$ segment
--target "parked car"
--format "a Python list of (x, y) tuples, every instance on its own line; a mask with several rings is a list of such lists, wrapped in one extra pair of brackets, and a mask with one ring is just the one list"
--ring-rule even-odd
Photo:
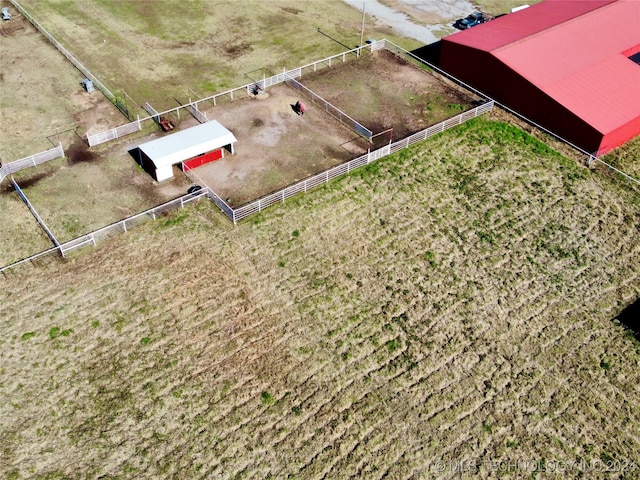
[(462, 19), (458, 19), (453, 26), (461, 30), (464, 30), (480, 24), (484, 22), (484, 17), (482, 13), (478, 12), (475, 12)]

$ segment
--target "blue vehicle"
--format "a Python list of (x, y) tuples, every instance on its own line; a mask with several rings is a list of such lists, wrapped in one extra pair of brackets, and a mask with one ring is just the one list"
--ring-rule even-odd
[(475, 12), (462, 19), (458, 19), (453, 26), (461, 30), (464, 30), (480, 24), (484, 22), (484, 17), (482, 13), (478, 12)]

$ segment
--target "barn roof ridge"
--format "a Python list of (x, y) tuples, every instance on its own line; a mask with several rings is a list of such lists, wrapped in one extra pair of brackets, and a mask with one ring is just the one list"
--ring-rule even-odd
[[(624, 1), (626, 0), (571, 0), (572, 2), (587, 3), (599, 3), (599, 5), (587, 12), (563, 19), (552, 25), (544, 27), (539, 30), (532, 32), (526, 34), (520, 38), (510, 42), (508, 42), (493, 49), (489, 50), (489, 53), (497, 52), (506, 49), (512, 48), (518, 44), (530, 41), (536, 37), (547, 35), (556, 30), (566, 28), (566, 25), (571, 23), (580, 22), (586, 17), (599, 14), (601, 9), (610, 8), (613, 4)], [(546, 0), (546, 2), (555, 2), (566, 1), (568, 0)], [(541, 5), (541, 3), (535, 5)]]

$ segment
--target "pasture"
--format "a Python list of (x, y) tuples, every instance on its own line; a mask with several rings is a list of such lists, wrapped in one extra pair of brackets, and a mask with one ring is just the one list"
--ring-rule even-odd
[(0, 161), (7, 163), (52, 148), (61, 142), (65, 148), (80, 139), (79, 135), (96, 133), (124, 123), (123, 117), (113, 105), (98, 91), (90, 94), (83, 90), (80, 83), (84, 77), (21, 15), (11, 7), (14, 13), (12, 20), (1, 25), (0, 43), (3, 65), (0, 75), (0, 121), (2, 136), (0, 144)]
[[(478, 119), (261, 214), (235, 228), (207, 201), (103, 243), (90, 253), (41, 268), (14, 271), (3, 282), (0, 307), (2, 367), (0, 377), (2, 432), (2, 474), (6, 477), (214, 478), (345, 478), (353, 475), (374, 478), (460, 478), (446, 465), (482, 465), (479, 478), (496, 478), (488, 464), (503, 459), (543, 468), (559, 461), (609, 462), (629, 478), (639, 450), (640, 344), (611, 318), (639, 295), (639, 198), (607, 178), (574, 164), (516, 127), (490, 119)], [(561, 478), (562, 474), (528, 472), (524, 477)], [(588, 478), (623, 478), (590, 469)]]
[[(361, 13), (338, 0), (326, 2), (315, 1), (302, 3), (290, 0), (272, 0), (268, 2), (239, 2), (232, 0), (209, 2), (140, 2), (136, 0), (96, 0), (81, 3), (28, 0), (25, 5), (65, 47), (72, 51), (114, 92), (125, 91), (139, 106), (148, 100), (159, 111), (175, 107), (174, 97), (184, 101), (193, 90), (203, 97), (248, 83), (256, 71), (268, 70), (278, 72), (353, 48), (359, 43), (362, 18)], [(391, 40), (408, 49), (416, 47), (418, 42), (395, 37), (386, 29), (373, 30), (368, 21), (366, 35)]]
[[(640, 342), (615, 317), (640, 296), (640, 199), (637, 190), (604, 171), (591, 171), (569, 158), (571, 152), (497, 110), (263, 212), (234, 227), (211, 202), (201, 201), (65, 259), (8, 271), (0, 280), (0, 472), (2, 478), (471, 478), (636, 478), (640, 469)], [(330, 51), (336, 43), (310, 30), (297, 38), (301, 18), (357, 42), (360, 14), (335, 2), (258, 2), (240, 13), (235, 2), (211, 2), (48, 2), (32, 0), (27, 5), (84, 58), (91, 58), (97, 74), (160, 109), (176, 88), (200, 88), (203, 94), (243, 83), (237, 79), (268, 61), (279, 66), (278, 52), (292, 52), (287, 67)], [(188, 184), (158, 186), (127, 157), (129, 149), (152, 132), (146, 132), (99, 148), (87, 159), (85, 150), (15, 176), (56, 231), (69, 235), (87, 218), (174, 195)], [(43, 241), (28, 220), (26, 207), (3, 182), (0, 219), (15, 222), (2, 231), (3, 249)], [(635, 165), (638, 143), (614, 152), (616, 165)], [(230, 48), (221, 58), (203, 55), (217, 38)]]

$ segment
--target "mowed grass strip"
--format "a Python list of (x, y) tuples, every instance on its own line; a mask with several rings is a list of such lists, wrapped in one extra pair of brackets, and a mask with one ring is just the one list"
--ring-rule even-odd
[[(611, 318), (639, 295), (639, 198), (615, 181), (575, 164), (514, 126), (480, 118), (233, 226), (207, 201), (113, 239), (60, 265), (9, 273), (0, 290), (1, 359), (0, 382), (2, 430), (2, 476), (75, 476), (227, 478), (436, 477), (438, 462), (478, 462), (507, 459), (529, 462), (635, 460), (640, 447), (638, 387), (640, 344)], [(607, 473), (589, 472), (590, 478), (607, 478)], [(496, 477), (485, 468), (482, 478)]]

